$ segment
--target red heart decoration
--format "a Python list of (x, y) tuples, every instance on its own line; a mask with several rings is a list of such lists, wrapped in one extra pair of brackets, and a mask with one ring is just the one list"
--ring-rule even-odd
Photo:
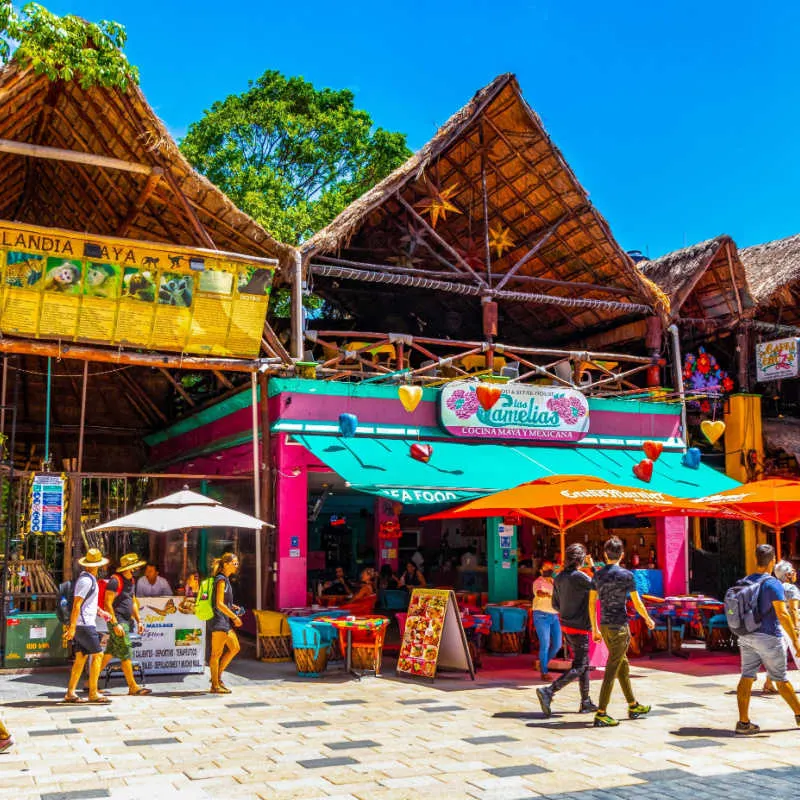
[(427, 464), (433, 453), (432, 445), (413, 443), (410, 448), (410, 456), (416, 460)]
[(633, 466), (633, 474), (642, 481), (649, 483), (652, 477), (653, 469), (653, 462), (649, 459), (644, 459), (637, 464)]
[(643, 450), (647, 458), (653, 461), (658, 460), (663, 450), (663, 443), (650, 440), (643, 442)]
[(488, 411), (495, 405), (500, 398), (503, 390), (497, 386), (483, 384), (479, 384), (476, 389), (477, 399), (484, 410)]

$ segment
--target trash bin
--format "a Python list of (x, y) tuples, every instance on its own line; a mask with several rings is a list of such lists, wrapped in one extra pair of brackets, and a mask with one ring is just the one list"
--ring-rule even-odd
[(22, 613), (9, 617), (6, 621), (6, 649), (4, 663), (6, 667), (21, 667), (35, 665), (54, 665), (66, 663), (69, 651), (64, 647), (62, 637), (63, 627), (55, 613)]

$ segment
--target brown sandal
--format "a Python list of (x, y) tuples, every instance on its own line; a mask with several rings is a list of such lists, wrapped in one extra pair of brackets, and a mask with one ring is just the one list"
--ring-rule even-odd
[(148, 688), (144, 687), (138, 687), (136, 691), (130, 691), (127, 693), (131, 696), (144, 696), (152, 694), (152, 690)]
[(91, 704), (105, 705), (111, 703), (111, 700), (107, 697), (101, 694), (93, 698), (89, 697), (85, 702)]
[(77, 695), (66, 695), (63, 700), (63, 703), (68, 704), (85, 704), (87, 701)]
[(210, 693), (221, 694), (231, 694), (231, 690), (221, 685), (219, 686), (210, 688)]

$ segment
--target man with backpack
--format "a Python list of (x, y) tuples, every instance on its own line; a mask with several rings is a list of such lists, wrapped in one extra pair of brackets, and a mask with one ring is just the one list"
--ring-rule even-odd
[(779, 693), (795, 714), (796, 725), (800, 726), (800, 703), (788, 679), (786, 651), (781, 633), (781, 628), (797, 651), (800, 643), (786, 605), (783, 584), (771, 575), (775, 562), (775, 552), (772, 546), (763, 544), (756, 548), (757, 571), (740, 581), (725, 594), (725, 609), (730, 629), (738, 637), (741, 659), (741, 676), (737, 689), (739, 719), (735, 728), (735, 735), (753, 735), (760, 731), (760, 727), (749, 720), (749, 708), (753, 683), (761, 666), (765, 668), (768, 676), (774, 683)]
[(107, 565), (110, 561), (97, 549), (91, 548), (79, 562), (83, 569), (75, 583), (69, 622), (64, 638), (68, 641), (73, 641), (75, 649), (75, 657), (64, 702), (69, 703), (85, 703), (75, 692), (87, 659), (89, 660), (89, 703), (106, 704), (110, 702), (98, 689), (98, 682), (102, 663), (100, 655), (102, 650), (96, 626), (99, 598), (97, 575), (100, 568)]
[(146, 562), (142, 560), (134, 553), (127, 553), (121, 557), (117, 571), (107, 582), (104, 601), (106, 611), (110, 617), (108, 629), (108, 641), (101, 665), (101, 671), (106, 668), (113, 658), (118, 658), (127, 684), (129, 695), (139, 696), (152, 694), (151, 690), (137, 684), (134, 676), (132, 659), (133, 652), (129, 634), (132, 620), (136, 623), (139, 636), (145, 631), (139, 615), (139, 605), (135, 595), (134, 571), (140, 569)]

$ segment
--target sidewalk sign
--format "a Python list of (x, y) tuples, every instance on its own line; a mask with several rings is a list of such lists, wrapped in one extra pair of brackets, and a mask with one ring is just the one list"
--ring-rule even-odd
[(414, 589), (410, 601), (404, 635), (398, 659), (397, 673), (434, 680), (438, 668), (469, 672), (471, 678), (475, 680), (475, 673), (454, 592), (450, 590)]

